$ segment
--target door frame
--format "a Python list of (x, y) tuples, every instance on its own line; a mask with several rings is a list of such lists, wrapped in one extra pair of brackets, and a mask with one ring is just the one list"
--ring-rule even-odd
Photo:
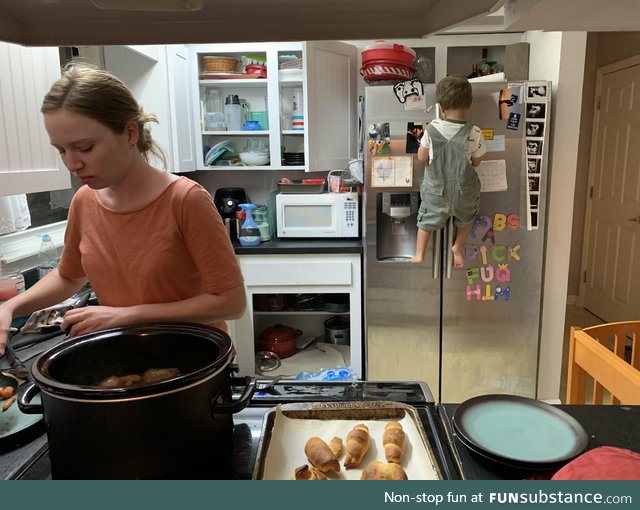
[[(588, 195), (594, 181), (595, 163), (598, 139), (597, 138), (597, 131), (600, 119), (600, 112), (598, 105), (602, 90), (602, 83), (604, 75), (638, 65), (640, 65), (640, 55), (636, 55), (598, 68), (596, 72), (596, 88), (593, 106), (593, 120), (591, 132), (591, 146), (589, 158), (589, 166), (586, 192)], [(591, 216), (592, 212), (592, 200), (587, 196), (585, 215), (585, 222), (583, 234), (580, 272), (579, 293), (579, 302), (580, 306), (584, 306), (585, 289), (586, 287), (583, 275), (587, 268), (587, 262), (589, 242), (589, 233), (592, 220)]]

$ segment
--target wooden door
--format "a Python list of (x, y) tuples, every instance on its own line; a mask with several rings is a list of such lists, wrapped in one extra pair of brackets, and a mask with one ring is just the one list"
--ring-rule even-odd
[(604, 67), (598, 71), (597, 101), (594, 122), (590, 171), (590, 181), (584, 261), (584, 307), (607, 322), (637, 319), (640, 315), (640, 56)]

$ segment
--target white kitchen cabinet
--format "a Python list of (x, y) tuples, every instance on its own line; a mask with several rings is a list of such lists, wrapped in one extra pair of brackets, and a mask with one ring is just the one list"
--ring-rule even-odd
[[(244, 277), (247, 296), (247, 308), (244, 316), (233, 324), (233, 337), (238, 353), (237, 359), (241, 375), (255, 375), (267, 378), (278, 377), (291, 378), (303, 371), (311, 372), (316, 370), (337, 368), (339, 364), (349, 367), (356, 378), (361, 379), (363, 372), (361, 254), (325, 254), (293, 255), (265, 254), (261, 255), (242, 255), (238, 256)], [(277, 324), (281, 324), (302, 330), (301, 338), (317, 337), (319, 342), (283, 360), (280, 368), (272, 372), (257, 373), (255, 363), (256, 353), (262, 349), (256, 347), (255, 340), (263, 330)], [(316, 296), (337, 295), (348, 297), (348, 312), (339, 313), (323, 310), (301, 310), (291, 305), (299, 295), (312, 295)], [(349, 318), (349, 345), (337, 345), (324, 342), (324, 321), (335, 316)], [(284, 295), (290, 296), (289, 305), (285, 309), (276, 311), (258, 311), (254, 305), (257, 296)]]
[[(344, 168), (349, 160), (357, 155), (357, 58), (355, 46), (337, 42), (293, 42), (285, 43), (191, 45), (193, 82), (198, 84), (195, 88), (192, 111), (197, 113), (194, 127), (201, 135), (196, 138), (196, 151), (198, 155), (197, 169), (229, 169), (218, 162), (214, 165), (205, 164), (208, 149), (227, 140), (234, 153), (242, 152), (249, 138), (257, 140), (269, 151), (270, 161), (267, 165), (232, 167), (256, 170), (302, 169), (306, 171), (325, 171)], [(205, 118), (207, 103), (207, 92), (210, 88), (217, 90), (222, 103), (228, 95), (236, 95), (247, 104), (251, 114), (266, 112), (267, 124), (261, 131), (229, 130), (217, 131), (209, 130)], [(239, 62), (233, 73), (205, 73), (203, 61), (204, 56), (223, 56), (236, 58)], [(243, 56), (266, 62), (267, 78), (246, 78), (241, 60)], [(305, 125), (297, 130), (292, 124), (292, 105), (294, 94), (302, 89), (302, 113)], [(292, 165), (283, 157), (285, 153), (305, 153), (304, 164)], [(302, 67), (298, 69), (286, 66), (287, 59), (298, 60)]]
[(41, 47), (31, 48), (0, 42), (0, 124), (0, 195), (9, 195), (63, 189), (70, 187), (70, 175), (50, 144), (40, 109), (44, 97), (52, 84), (60, 75), (60, 62), (58, 48)]
[[(167, 169), (172, 172), (183, 172), (194, 171), (196, 166), (191, 98), (192, 89), (189, 77), (190, 61), (190, 53), (186, 46), (176, 45), (165, 46), (105, 46), (103, 50), (105, 68), (122, 80), (129, 88), (146, 113), (153, 114), (158, 118), (158, 123), (147, 123), (153, 137), (163, 150), (167, 160)], [(155, 166), (159, 166), (160, 162), (152, 161)]]

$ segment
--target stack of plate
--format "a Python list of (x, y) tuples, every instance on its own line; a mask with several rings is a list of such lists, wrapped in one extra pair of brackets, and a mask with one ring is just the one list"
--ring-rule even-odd
[(215, 165), (216, 161), (220, 159), (225, 153), (229, 152), (233, 152), (233, 149), (228, 146), (232, 145), (230, 140), (223, 140), (212, 147), (206, 154), (204, 160), (205, 164), (209, 166)]
[(525, 470), (541, 470), (557, 469), (583, 452), (587, 446), (588, 438), (584, 429), (573, 417), (556, 407), (541, 401), (513, 395), (484, 395), (464, 401), (454, 412), (453, 423), (456, 435), (465, 446), (475, 453), (494, 462)]
[(285, 152), (283, 157), (283, 161), (284, 165), (291, 166), (303, 166), (305, 163), (305, 156), (303, 152), (297, 153)]

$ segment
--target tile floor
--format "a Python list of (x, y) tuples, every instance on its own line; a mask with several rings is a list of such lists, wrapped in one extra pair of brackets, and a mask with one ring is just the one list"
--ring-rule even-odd
[(567, 305), (564, 332), (563, 357), (561, 382), (560, 387), (560, 399), (564, 404), (566, 392), (567, 364), (569, 347), (569, 334), (571, 326), (587, 327), (604, 323), (601, 319), (582, 307), (574, 305)]

